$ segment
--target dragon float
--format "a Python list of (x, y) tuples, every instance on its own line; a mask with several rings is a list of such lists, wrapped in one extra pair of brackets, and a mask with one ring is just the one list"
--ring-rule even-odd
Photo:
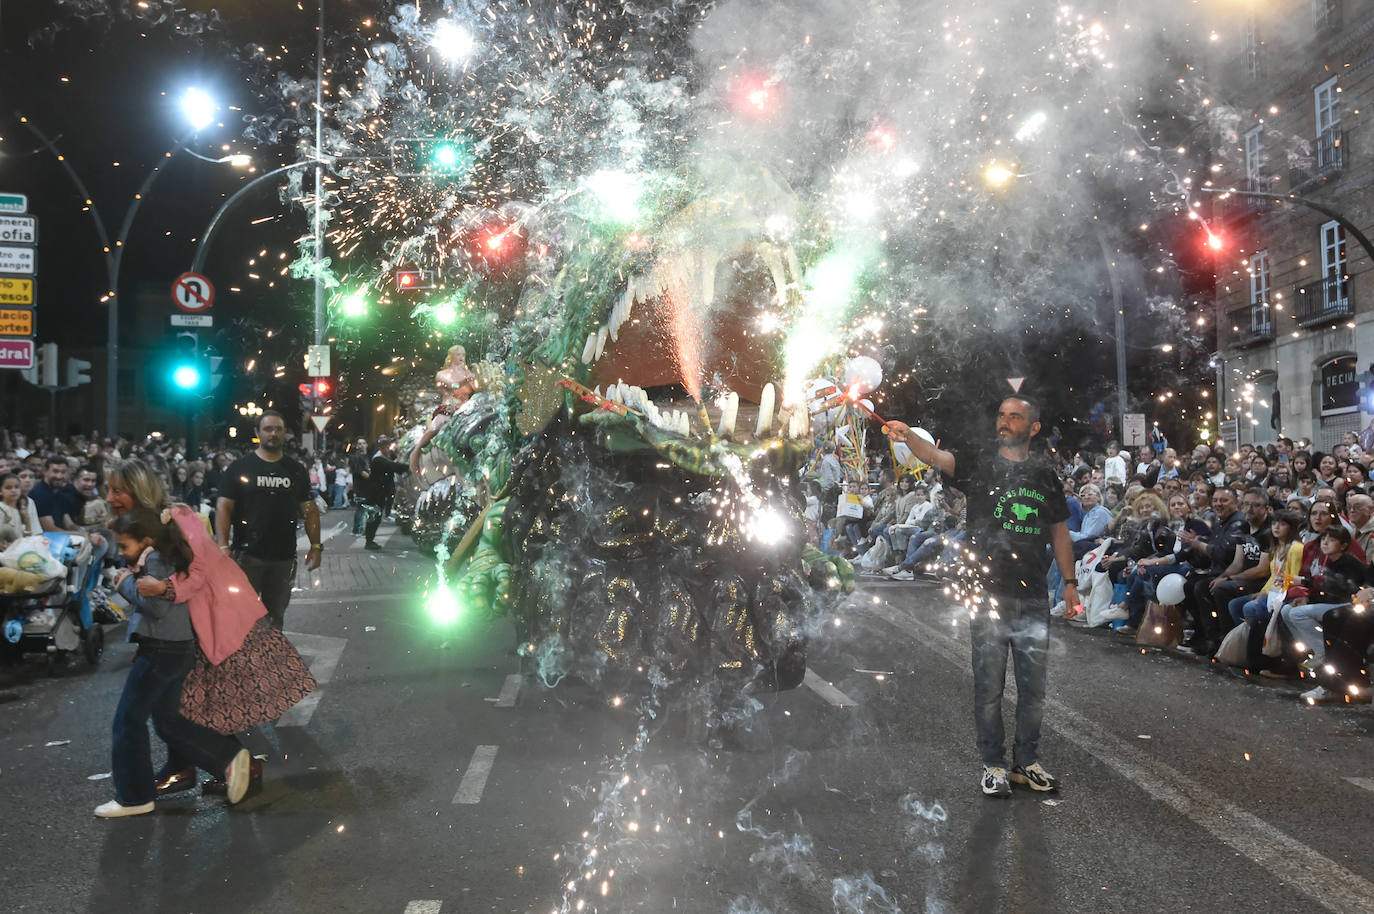
[(434, 545), (440, 561), (439, 583), (457, 611), (494, 618), (509, 614), (532, 672), (550, 686), (567, 675), (613, 687), (634, 679), (662, 685), (719, 676), (787, 690), (804, 679), (808, 638), (854, 581), (849, 563), (807, 545), (802, 516), (805, 501), (798, 472), (814, 454), (816, 438), (806, 396), (784, 378), (784, 334), (769, 331), (803, 304), (802, 268), (794, 248), (770, 236), (768, 217), (794, 204), (789, 192), (762, 170), (707, 198), (679, 192), (658, 201), (656, 228), (629, 236), (585, 237), (568, 246), (564, 261), (527, 277), (514, 312), (470, 373), (472, 394), (450, 404), (428, 428), (417, 427), (402, 442), (412, 461), (413, 524), (417, 537)]

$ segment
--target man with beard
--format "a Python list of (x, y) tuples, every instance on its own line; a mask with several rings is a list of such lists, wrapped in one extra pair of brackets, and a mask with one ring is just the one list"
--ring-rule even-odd
[(218, 543), (238, 562), (267, 609), (274, 625), (281, 629), (296, 574), (297, 518), (303, 515), (310, 545), (305, 567), (313, 571), (320, 566), (322, 551), (319, 516), (306, 470), (298, 461), (283, 454), (287, 428), (280, 413), (266, 409), (258, 421), (258, 449), (233, 462), (225, 472), (217, 504), (215, 526)]
[[(1251, 527), (1234, 492), (1227, 487), (1219, 487), (1212, 494), (1211, 506), (1216, 515), (1209, 540), (1185, 530), (1178, 535), (1184, 549), (1183, 559), (1195, 568), (1188, 576), (1185, 588), (1185, 600), (1179, 609), (1194, 618), (1193, 636), (1178, 648), (1181, 652), (1206, 657), (1214, 655), (1225, 632), (1221, 615), (1227, 612), (1227, 601), (1243, 593), (1253, 592), (1259, 586), (1249, 577), (1243, 582), (1221, 581), (1238, 547), (1247, 546)], [(1257, 531), (1267, 524), (1268, 504), (1261, 492), (1247, 498), (1247, 512), (1255, 516)]]
[[(1039, 762), (1039, 745), (1047, 677), (1049, 610), (1045, 581), (1051, 554), (1065, 580), (1064, 600), (1071, 608), (1079, 604), (1072, 546), (1067, 524), (1068, 508), (1060, 481), (1047, 460), (1030, 454), (1030, 439), (1040, 431), (1039, 406), (1020, 394), (1003, 400), (997, 416), (995, 448), (981, 442), (944, 451), (899, 422), (886, 422), (883, 434), (905, 442), (915, 456), (940, 470), (967, 498), (968, 549), (977, 565), (987, 568), (982, 581), (985, 599), (970, 621), (974, 683), (974, 716), (983, 768), (980, 784), (983, 794), (1001, 799), (1011, 796), (1010, 780), (1036, 791), (1056, 791), (1058, 783)], [(1018, 691), (1013, 766), (1007, 771), (1002, 706), (1008, 651), (1012, 655)]]

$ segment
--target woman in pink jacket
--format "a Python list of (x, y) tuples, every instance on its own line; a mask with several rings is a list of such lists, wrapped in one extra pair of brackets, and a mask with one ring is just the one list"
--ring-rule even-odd
[[(107, 472), (108, 502), (117, 516), (140, 506), (163, 512), (164, 517), (175, 522), (192, 549), (193, 560), (187, 573), (172, 576), (171, 583), (178, 600), (187, 602), (201, 657), (183, 685), (181, 712), (184, 717), (223, 734), (237, 734), (278, 717), (315, 688), (315, 681), (298, 653), (267, 618), (266, 610), (243, 571), (214, 541), (201, 515), (184, 504), (171, 504), (162, 479), (143, 461), (129, 458)], [(169, 749), (168, 760), (156, 777), (157, 795), (163, 796), (195, 787), (196, 769)], [(254, 789), (261, 783), (261, 763), (255, 759), (251, 768)], [(218, 783), (211, 780), (206, 787), (213, 791)]]

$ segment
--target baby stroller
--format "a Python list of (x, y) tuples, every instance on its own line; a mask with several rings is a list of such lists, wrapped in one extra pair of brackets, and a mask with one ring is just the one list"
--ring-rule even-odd
[(98, 664), (104, 648), (104, 629), (93, 618), (92, 591), (99, 578), (100, 569), (92, 567), (94, 549), (87, 535), (63, 532), (43, 533), (50, 555), (64, 566), (65, 572), (47, 579), (32, 589), (17, 593), (0, 594), (0, 617), (3, 621), (3, 635), (0, 639), (0, 650), (13, 660), (27, 653), (45, 653), (47, 657), (47, 673), (53, 674), (58, 654), (80, 651), (90, 665)]

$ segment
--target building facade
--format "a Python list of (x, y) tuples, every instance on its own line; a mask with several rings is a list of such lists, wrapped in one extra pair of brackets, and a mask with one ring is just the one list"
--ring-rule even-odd
[(1273, 442), (1281, 435), (1308, 441), (1326, 451), (1347, 432), (1362, 432), (1374, 418), (1368, 393), (1374, 359), (1374, 256), (1367, 239), (1374, 234), (1374, 135), (1366, 112), (1374, 105), (1374, 4), (1363, 0), (1269, 0), (1255, 4), (1239, 22), (1238, 49), (1224, 75), (1227, 85), (1239, 87), (1234, 155), (1227, 156), (1214, 186), (1285, 197), (1279, 200), (1239, 193), (1217, 198), (1212, 219), (1225, 241), (1216, 287), (1220, 401), (1230, 444)]

